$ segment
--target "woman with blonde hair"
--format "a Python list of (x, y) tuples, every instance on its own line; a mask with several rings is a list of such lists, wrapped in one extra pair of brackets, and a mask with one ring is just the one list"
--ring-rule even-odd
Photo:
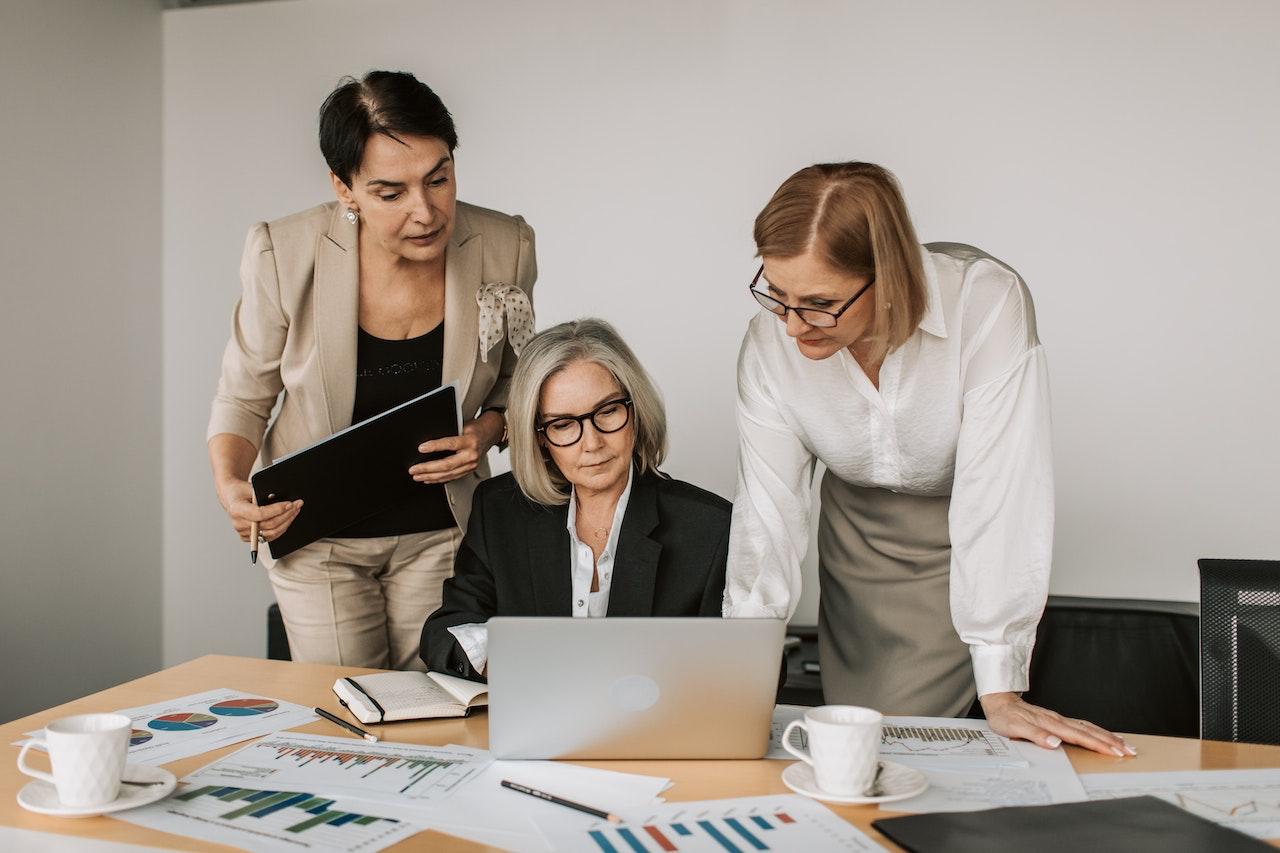
[(802, 562), (809, 544), (810, 482), (816, 461), (825, 465), (818, 525), (820, 601), (819, 655), (825, 701), (871, 706), (893, 714), (960, 716), (978, 696), (993, 730), (1055, 748), (1065, 741), (1114, 755), (1133, 754), (1122, 739), (1084, 720), (1070, 720), (1022, 701), (1037, 625), (1047, 596), (1053, 534), (1053, 484), (1048, 373), (1029, 291), (1015, 270), (974, 247), (958, 244), (919, 245), (896, 179), (883, 167), (857, 162), (810, 166), (787, 178), (756, 219), (753, 236), (762, 262), (749, 293), (765, 309), (749, 323), (738, 362), (740, 455), (725, 601), (725, 616), (790, 618), (800, 595)]
[(456, 559), (453, 577), (445, 582), (442, 605), (424, 624), (421, 641), (422, 658), (429, 670), (481, 678), (487, 667), (487, 620), (493, 616), (717, 616), (721, 613), (731, 510), (725, 499), (659, 472), (666, 452), (666, 418), (661, 396), (631, 350), (610, 325), (600, 320), (586, 319), (557, 325), (535, 336), (524, 349), (512, 380), (507, 412), (512, 471), (477, 486), (469, 525)]

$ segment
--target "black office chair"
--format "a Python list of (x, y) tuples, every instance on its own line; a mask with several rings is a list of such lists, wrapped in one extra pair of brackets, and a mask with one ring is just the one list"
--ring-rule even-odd
[(1199, 559), (1201, 581), (1201, 692), (1202, 738), (1252, 743), (1280, 744), (1280, 561), (1216, 559)]
[[(1072, 717), (1085, 718), (1112, 731), (1194, 737), (1199, 733), (1197, 670), (1198, 609), (1195, 603), (1051, 596), (1039, 624), (1030, 673), (1030, 689), (1025, 695), (1026, 700)], [(805, 670), (804, 663), (817, 664), (816, 629), (790, 626), (787, 633), (801, 638), (801, 646), (788, 656), (788, 678), (778, 701), (807, 705), (823, 703), (820, 675)], [(982, 719), (981, 705), (975, 702), (967, 716)]]
[(824, 705), (824, 700), (820, 676), (818, 669), (817, 626), (787, 625), (787, 643), (784, 649), (785, 682), (779, 692), (777, 701), (782, 704), (813, 706)]
[(290, 661), (291, 657), (287, 636), (278, 604), (272, 602), (267, 611), (267, 658), (271, 660), (277, 660)]
[(1172, 736), (1197, 737), (1200, 729), (1197, 687), (1198, 608), (1195, 603), (1060, 596), (1050, 596), (1038, 629), (1025, 700), (1070, 717), (1083, 718), (1112, 731)]

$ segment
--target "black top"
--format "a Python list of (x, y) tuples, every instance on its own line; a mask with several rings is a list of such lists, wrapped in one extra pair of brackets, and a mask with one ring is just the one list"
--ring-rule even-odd
[[(494, 616), (572, 616), (571, 543), (567, 527), (568, 505), (548, 507), (527, 500), (510, 472), (481, 483), (475, 490), (469, 524), (456, 558), (453, 577), (444, 582), (442, 606), (425, 621), (420, 654), (429, 669), (479, 679), (448, 627), (483, 622)], [(607, 616), (721, 616), (732, 504), (718, 496), (687, 483), (651, 473), (636, 473), (620, 531)]]
[[(352, 422), (359, 423), (442, 385), (444, 326), (442, 322), (424, 335), (404, 340), (389, 340), (375, 337), (362, 329), (358, 331), (356, 386)], [(455, 524), (442, 484), (422, 484), (416, 499), (399, 503), (339, 532), (337, 536), (355, 538), (402, 535), (448, 528)]]

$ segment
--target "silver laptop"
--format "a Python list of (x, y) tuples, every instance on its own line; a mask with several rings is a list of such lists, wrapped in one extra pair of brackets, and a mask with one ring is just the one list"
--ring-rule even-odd
[(496, 758), (592, 758), (598, 759), (761, 758), (766, 751), (780, 668), (785, 622), (772, 619), (666, 618), (494, 618), (488, 620), (489, 748)]

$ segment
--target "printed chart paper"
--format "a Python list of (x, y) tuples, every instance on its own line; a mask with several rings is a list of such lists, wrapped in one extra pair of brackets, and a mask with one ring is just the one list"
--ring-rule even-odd
[(374, 853), (423, 830), (424, 827), (376, 815), (376, 811), (308, 793), (228, 786), (182, 784), (172, 797), (150, 805), (112, 815), (115, 819), (165, 832), (256, 851), (312, 851), (316, 853)]
[(184, 781), (207, 785), (266, 787), (277, 789), (318, 791), (331, 796), (351, 797), (404, 807), (447, 798), (492, 762), (483, 752), (461, 748), (446, 748), (388, 742), (369, 743), (361, 739), (290, 733), (266, 737), (188, 775)]
[(1147, 795), (1156, 796), (1208, 820), (1260, 839), (1280, 839), (1280, 769), (1263, 769), (1097, 774), (1083, 774), (1080, 778), (1090, 799), (1118, 798)]
[[(929, 717), (886, 716), (883, 720), (880, 753), (882, 757), (916, 766), (937, 760), (944, 766), (962, 763), (971, 767), (1005, 766), (1014, 767), (1027, 767), (1028, 763), (1015, 749), (1010, 739), (992, 732), (984, 721)], [(795, 757), (783, 749), (781, 739), (786, 726), (793, 720), (802, 718), (808, 707), (777, 704), (772, 717), (769, 750), (765, 757), (790, 760)], [(797, 728), (791, 732), (791, 745), (797, 749), (808, 750), (807, 736), (804, 730)]]
[(738, 851), (878, 851), (883, 849), (865, 833), (816, 802), (793, 794), (760, 797), (673, 803), (656, 807), (641, 820), (620, 825), (598, 820), (573, 832), (539, 826), (551, 850), (581, 853), (734, 853)]
[(930, 787), (916, 797), (881, 806), (885, 810), (908, 812), (971, 811), (1007, 806), (1023, 806), (1084, 801), (1086, 797), (1084, 789), (1064, 751), (1045, 749), (1030, 743), (1010, 741), (1010, 747), (1014, 759), (1023, 766), (984, 763), (980, 756), (976, 762), (963, 758), (906, 758), (894, 755), (893, 760), (911, 764), (925, 774)]
[(658, 797), (671, 784), (669, 779), (586, 767), (565, 762), (534, 760), (495, 760), (456, 796), (418, 812), (421, 820), (437, 831), (492, 845), (521, 851), (556, 849), (547, 847), (540, 832), (555, 829), (576, 832), (596, 821), (592, 816), (501, 787), (500, 782), (506, 779), (629, 818), (649, 813)]
[[(284, 729), (300, 726), (318, 719), (310, 708), (253, 694), (222, 688), (154, 704), (121, 710), (116, 712), (130, 717), (133, 723), (128, 754), (128, 762), (156, 766)], [(41, 731), (27, 733), (29, 737), (39, 737)]]
[(1012, 740), (993, 732), (984, 721), (926, 717), (886, 717), (883, 722), (880, 753), (883, 757), (915, 765), (936, 761), (942, 766), (963, 762), (967, 766), (994, 766), (1027, 767), (1029, 762), (1020, 755)]

